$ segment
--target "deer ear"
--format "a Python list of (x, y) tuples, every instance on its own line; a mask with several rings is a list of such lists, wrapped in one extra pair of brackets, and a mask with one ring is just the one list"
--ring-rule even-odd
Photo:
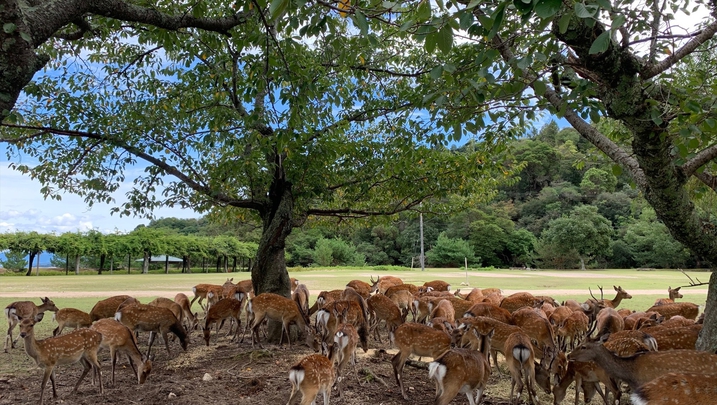
[(618, 287), (614, 285), (614, 290), (617, 291), (620, 289)]
[(610, 335), (610, 333), (606, 333), (601, 336), (600, 337), (597, 341), (600, 343), (604, 343), (609, 339)]
[(494, 336), (495, 332), (495, 328), (494, 328), (486, 335), (491, 338)]

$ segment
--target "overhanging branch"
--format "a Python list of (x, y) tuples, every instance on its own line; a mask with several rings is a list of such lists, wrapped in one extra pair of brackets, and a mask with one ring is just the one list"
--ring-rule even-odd
[(713, 37), (717, 31), (717, 21), (712, 21), (701, 33), (696, 36), (681, 48), (661, 61), (653, 65), (649, 65), (640, 72), (640, 75), (643, 80), (649, 79), (665, 71), (685, 57), (690, 54), (698, 47)]
[(717, 145), (714, 145), (703, 150), (698, 153), (691, 159), (681, 166), (681, 169), (686, 178), (689, 178), (698, 169), (717, 157)]

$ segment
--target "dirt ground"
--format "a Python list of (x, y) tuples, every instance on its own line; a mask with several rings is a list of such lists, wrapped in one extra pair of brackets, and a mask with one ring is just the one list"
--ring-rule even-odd
[[(79, 364), (56, 367), (58, 399), (52, 401), (52, 390), (49, 381), (45, 391), (45, 404), (195, 404), (201, 403), (278, 405), (287, 403), (291, 389), (288, 379), (288, 370), (304, 356), (313, 353), (308, 347), (296, 343), (292, 347), (264, 344), (264, 349), (257, 347), (252, 349), (248, 335), (243, 343), (231, 342), (222, 330), (217, 344), (212, 333), (211, 345), (206, 347), (200, 333), (194, 331), (187, 353), (182, 351), (177, 342), (170, 342), (171, 355), (168, 355), (162, 344), (153, 346), (152, 351), (155, 356), (152, 373), (144, 385), (137, 385), (136, 379), (125, 359), (121, 359), (116, 372), (116, 385), (111, 385), (111, 367), (107, 352), (100, 353), (105, 394), (101, 395), (98, 387), (92, 385), (89, 377), (81, 384), (77, 394), (71, 394), (72, 388), (83, 370)], [(357, 367), (348, 366), (343, 384), (344, 398), (340, 400), (336, 391), (332, 392), (331, 402), (336, 404), (411, 405), (434, 404), (435, 388), (425, 369), (407, 366), (404, 371), (404, 382), (410, 401), (403, 401), (394, 377), (390, 360), (396, 349), (389, 349), (385, 338), (383, 344), (370, 340), (371, 348), (368, 353), (357, 350)], [(0, 405), (38, 403), (42, 373), (24, 351), (22, 339), (9, 353), (0, 353), (0, 361), (11, 361), (17, 371), (11, 374), (0, 375)], [(510, 376), (493, 371), (482, 403), (489, 405), (509, 404)], [(543, 392), (538, 392), (542, 404), (552, 404), (552, 397)], [(460, 393), (451, 404), (468, 404), (466, 396)], [(147, 333), (140, 336), (140, 350), (146, 351)], [(572, 388), (563, 403), (573, 403)], [(592, 403), (603, 403), (595, 398)], [(319, 395), (317, 404), (323, 403)], [(630, 402), (623, 396), (625, 405)]]

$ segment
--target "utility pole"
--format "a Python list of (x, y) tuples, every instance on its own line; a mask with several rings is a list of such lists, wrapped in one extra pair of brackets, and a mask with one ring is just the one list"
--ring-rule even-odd
[[(419, 214), (419, 218), (420, 240), (420, 259), (421, 271), (425, 271), (425, 266), (424, 245), (423, 224), (423, 219), (422, 212), (420, 212)], [(421, 206), (422, 208), (422, 203)]]

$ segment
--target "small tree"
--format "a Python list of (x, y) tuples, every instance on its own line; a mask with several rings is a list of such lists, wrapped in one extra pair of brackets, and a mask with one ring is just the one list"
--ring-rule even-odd
[(5, 268), (12, 271), (19, 272), (24, 270), (29, 265), (26, 259), (27, 255), (24, 252), (7, 250), (9, 251), (5, 251), (5, 260), (0, 259), (0, 265)]
[(469, 243), (462, 239), (455, 239), (449, 238), (442, 232), (438, 237), (436, 244), (431, 250), (427, 252), (426, 257), (430, 265), (438, 267), (462, 267), (466, 259), (470, 265), (477, 264), (480, 260), (475, 255)]
[(547, 245), (552, 245), (560, 247), (556, 250), (574, 250), (580, 256), (581, 269), (585, 270), (585, 259), (589, 259), (599, 255), (609, 255), (610, 243), (613, 230), (609, 221), (597, 213), (597, 207), (586, 205), (576, 207), (569, 215), (551, 221), (542, 235), (542, 244)]

